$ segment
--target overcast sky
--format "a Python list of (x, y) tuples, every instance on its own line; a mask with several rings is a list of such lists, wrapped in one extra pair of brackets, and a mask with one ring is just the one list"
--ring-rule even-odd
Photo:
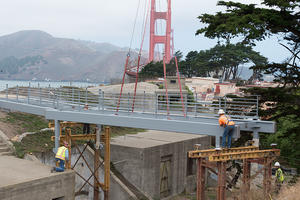
[[(1, 10), (0, 15), (1, 22), (0, 35), (4, 35), (23, 30), (42, 30), (56, 37), (60, 37), (102, 42), (108, 42), (123, 47), (129, 46), (132, 33), (134, 19), (139, 0), (0, 0), (0, 6)], [(217, 42), (206, 38), (202, 36), (195, 36), (196, 30), (202, 26), (197, 18), (200, 14), (209, 13), (213, 13), (222, 9), (222, 7), (216, 7), (217, 0), (172, 0), (172, 26), (175, 33), (175, 48), (186, 53), (192, 50), (202, 50), (212, 48)], [(257, 45), (256, 49), (266, 56), (272, 61), (282, 61), (288, 53), (282, 47), (278, 45), (276, 38)], [(139, 47), (142, 24), (142, 13), (146, 0), (140, 0), (140, 10), (133, 47)], [(261, 0), (240, 0), (241, 2), (250, 3), (259, 3)], [(161, 0), (161, 8), (166, 0)], [(145, 41), (145, 48), (147, 48), (148, 41)]]

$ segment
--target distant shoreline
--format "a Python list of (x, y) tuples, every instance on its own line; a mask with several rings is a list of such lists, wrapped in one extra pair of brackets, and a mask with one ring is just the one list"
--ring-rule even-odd
[(97, 86), (101, 84), (107, 85), (108, 83), (100, 82), (96, 83), (80, 81), (42, 81), (34, 80), (36, 81), (30, 80), (1, 80), (0, 78), (0, 91), (2, 91), (6, 89), (6, 87), (11, 88), (19, 86), (20, 87), (28, 87), (29, 85), (32, 87), (39, 87), (43, 88), (48, 87), (56, 88), (63, 86), (71, 86), (83, 88), (94, 86)]

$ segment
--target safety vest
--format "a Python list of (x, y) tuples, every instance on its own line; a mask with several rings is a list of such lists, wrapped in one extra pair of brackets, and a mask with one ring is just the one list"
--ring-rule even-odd
[(235, 125), (234, 121), (231, 120), (229, 116), (223, 115), (221, 115), (219, 119), (219, 123), (221, 126), (224, 125), (226, 126), (231, 125)]
[(62, 160), (65, 160), (66, 154), (65, 153), (67, 149), (66, 147), (62, 146), (63, 147), (59, 147), (57, 152), (55, 158), (58, 158)]
[(279, 168), (276, 170), (276, 174), (275, 175), (278, 182), (283, 182), (284, 180), (283, 172), (282, 172), (281, 168)]

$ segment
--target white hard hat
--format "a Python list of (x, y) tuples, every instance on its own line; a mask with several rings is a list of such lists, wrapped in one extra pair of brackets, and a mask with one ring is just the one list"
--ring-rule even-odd
[(226, 114), (225, 113), (223, 109), (219, 109), (218, 114), (218, 115), (222, 114)]
[(274, 166), (276, 167), (280, 167), (280, 163), (279, 162), (275, 162)]

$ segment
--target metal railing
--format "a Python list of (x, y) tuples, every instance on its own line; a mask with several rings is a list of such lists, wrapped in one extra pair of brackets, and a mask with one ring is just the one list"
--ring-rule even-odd
[(243, 97), (233, 96), (216, 97), (209, 101), (204, 101), (192, 95), (185, 94), (183, 97), (183, 102), (181, 101), (180, 94), (169, 94), (168, 102), (166, 102), (166, 98), (165, 94), (157, 93), (150, 94), (146, 93), (137, 93), (135, 99), (135, 103), (133, 108), (133, 93), (124, 93), (120, 98), (118, 93), (106, 93), (100, 90), (95, 93), (90, 91), (86, 88), (63, 87), (57, 88), (45, 87), (47, 88), (35, 87), (17, 87), (9, 88), (7, 85), (5, 90), (0, 93), (2, 99), (25, 103), (45, 107), (49, 107), (62, 110), (71, 110), (82, 111), (87, 103), (89, 111), (103, 111), (115, 113), (144, 113), (156, 115), (167, 115), (167, 103), (169, 108), (169, 115), (173, 115), (190, 117), (205, 116), (216, 116), (219, 109), (223, 109), (226, 113), (233, 118), (238, 118), (242, 119), (249, 118), (258, 118), (258, 96), (247, 96)]

